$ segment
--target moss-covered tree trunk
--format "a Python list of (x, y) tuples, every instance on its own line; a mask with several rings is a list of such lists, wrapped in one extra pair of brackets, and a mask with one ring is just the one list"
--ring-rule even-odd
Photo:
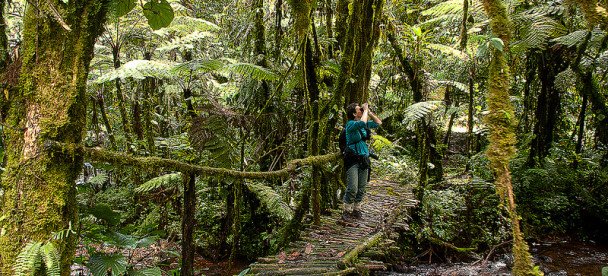
[[(53, 0), (39, 2), (38, 6), (28, 5), (24, 19), (22, 54), (23, 61), (19, 83), (20, 88), (13, 97), (7, 120), (7, 168), (1, 179), (4, 195), (0, 225), (1, 232), (0, 241), (0, 275), (13, 275), (12, 268), (15, 258), (26, 243), (51, 240), (51, 234), (76, 224), (75, 180), (82, 167), (82, 156), (72, 152), (50, 152), (44, 149), (46, 142), (52, 140), (68, 143), (81, 144), (85, 123), (85, 92), (89, 63), (93, 54), (93, 45), (103, 26), (108, 0), (68, 1)], [(53, 241), (60, 250), (62, 275), (69, 275), (69, 267), (75, 251), (74, 235), (70, 235), (67, 240)]]
[(345, 98), (344, 103), (344, 107), (353, 102), (358, 102), (362, 103), (367, 101), (369, 94), (369, 83), (371, 75), (372, 55), (380, 34), (380, 24), (384, 0), (363, 0), (361, 1), (353, 1), (345, 9), (343, 0), (338, 2), (338, 9), (336, 17), (338, 22), (348, 22), (346, 31), (342, 26), (337, 26), (336, 33), (338, 40), (341, 44), (341, 48), (342, 54), (340, 63), (341, 69), (336, 88), (338, 93), (344, 94)]
[(487, 150), (487, 154), (490, 161), (490, 165), (494, 173), (496, 190), (502, 202), (506, 206), (512, 226), (514, 264), (512, 271), (514, 275), (532, 275), (543, 274), (535, 270), (527, 244), (520, 229), (519, 218), (516, 211), (515, 197), (511, 180), (509, 165), (509, 161), (515, 152), (514, 109), (509, 99), (510, 73), (505, 53), (508, 49), (512, 26), (505, 7), (502, 0), (483, 0), (483, 6), (490, 19), (490, 27), (495, 36), (501, 39), (505, 45), (503, 49), (493, 48), (489, 71), (489, 91), (487, 97), (489, 113), (485, 119), (490, 131), (489, 139), (490, 143)]

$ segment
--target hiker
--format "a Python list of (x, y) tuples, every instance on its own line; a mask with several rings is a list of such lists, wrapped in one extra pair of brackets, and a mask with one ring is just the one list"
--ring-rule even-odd
[(358, 219), (362, 217), (361, 208), (360, 204), (364, 196), (367, 183), (370, 164), (368, 147), (365, 141), (371, 137), (370, 129), (379, 127), (382, 122), (369, 108), (367, 102), (360, 106), (358, 103), (353, 103), (347, 106), (346, 110), (348, 121), (345, 126), (346, 147), (344, 154), (344, 161), (346, 173), (346, 183), (347, 187), (343, 197), (344, 209), (342, 216), (343, 220), (349, 220), (352, 218)]

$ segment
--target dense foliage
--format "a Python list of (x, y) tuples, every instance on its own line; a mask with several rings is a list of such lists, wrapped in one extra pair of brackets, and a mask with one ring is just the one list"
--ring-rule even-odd
[[(346, 118), (342, 108), (351, 102), (368, 102), (384, 121), (371, 143), (380, 159), (373, 162), (372, 176), (411, 185), (419, 204), (412, 214), (411, 232), (402, 234), (401, 246), (411, 257), (433, 256), (475, 259), (511, 238), (510, 230), (519, 216), (526, 238), (540, 239), (553, 234), (607, 242), (608, 184), (608, 18), (606, 1), (491, 1), (505, 6), (510, 22), (496, 27), (480, 0), (302, 1), (264, 0), (232, 1), (153, 0), (143, 1), (113, 0), (97, 5), (100, 21), (85, 21), (95, 39), (85, 35), (77, 43), (90, 39), (90, 53), (76, 53), (85, 46), (72, 48), (76, 65), (52, 71), (67, 89), (43, 94), (56, 88), (42, 71), (21, 71), (42, 66), (37, 58), (61, 56), (56, 45), (33, 47), (37, 37), (52, 37), (35, 27), (37, 16), (69, 38), (78, 11), (87, 10), (70, 1), (48, 1), (34, 15), (35, 3), (3, 0), (0, 44), (2, 144), (2, 186), (0, 190), (0, 244), (9, 244), (22, 252), (0, 253), (0, 267), (24, 274), (40, 270), (56, 276), (76, 250), (77, 262), (95, 275), (129, 273), (157, 276), (162, 271), (178, 270), (177, 260), (189, 260), (195, 254), (209, 260), (249, 260), (276, 251), (295, 238), (301, 224), (318, 223), (320, 214), (336, 208), (344, 186), (340, 161), (316, 162), (291, 170), (288, 176), (251, 179), (219, 174), (202, 175), (190, 170), (153, 165), (159, 159), (236, 171), (265, 172), (285, 168), (290, 160), (337, 152), (337, 136)], [(41, 187), (39, 183), (69, 183), (58, 205), (64, 202), (78, 211), (55, 218), (53, 228), (36, 233), (14, 245), (8, 238), (21, 220), (13, 219), (24, 187)], [(30, 147), (21, 129), (32, 129), (31, 102), (43, 105), (42, 115), (62, 111), (40, 122), (45, 128), (38, 144), (47, 146), (47, 140), (70, 144), (63, 151), (21, 159)], [(149, 159), (126, 167), (89, 158), (72, 149), (82, 145)], [(506, 206), (498, 179), (510, 169), (517, 208), (515, 217)], [(183, 245), (166, 248), (160, 261), (140, 265), (133, 255), (166, 243)], [(504, 85), (503, 105), (515, 108), (499, 107), (486, 96), (499, 85)], [(46, 167), (67, 170), (59, 178), (46, 173)], [(499, 57), (504, 70), (491, 71)], [(499, 84), (491, 76), (502, 76), (510, 75)], [(33, 159), (41, 165), (28, 166)], [(37, 54), (36, 49), (52, 54)]]

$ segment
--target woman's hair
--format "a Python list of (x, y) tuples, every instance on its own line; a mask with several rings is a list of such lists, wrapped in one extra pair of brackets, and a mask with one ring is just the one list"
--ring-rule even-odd
[(357, 111), (356, 109), (359, 104), (357, 103), (351, 103), (346, 107), (346, 111), (348, 120), (354, 120), (355, 118), (354, 112), (355, 114)]

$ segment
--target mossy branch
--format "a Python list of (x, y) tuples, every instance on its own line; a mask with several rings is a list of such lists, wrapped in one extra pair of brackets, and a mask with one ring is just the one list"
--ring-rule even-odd
[(50, 151), (67, 153), (72, 155), (81, 154), (90, 159), (101, 162), (106, 162), (117, 165), (131, 166), (145, 168), (160, 168), (169, 169), (186, 173), (194, 173), (200, 176), (206, 176), (218, 178), (265, 179), (274, 179), (287, 177), (299, 167), (311, 165), (319, 165), (340, 160), (341, 153), (334, 153), (292, 160), (287, 163), (284, 168), (275, 171), (263, 172), (244, 172), (235, 170), (196, 165), (170, 159), (155, 157), (136, 157), (128, 154), (109, 151), (98, 148), (88, 148), (81, 145), (60, 143), (55, 141), (47, 141), (45, 147)]
[(356, 258), (363, 252), (367, 249), (376, 245), (381, 241), (384, 235), (384, 232), (380, 231), (375, 234), (362, 243), (358, 244), (355, 248), (346, 254), (344, 256), (339, 262), (338, 267), (343, 268), (343, 269), (347, 267), (352, 266), (355, 262)]

